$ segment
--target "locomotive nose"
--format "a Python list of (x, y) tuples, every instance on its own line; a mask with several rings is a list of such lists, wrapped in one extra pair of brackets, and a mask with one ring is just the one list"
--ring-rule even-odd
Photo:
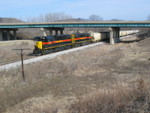
[(42, 41), (37, 41), (35, 46), (39, 49), (42, 49)]

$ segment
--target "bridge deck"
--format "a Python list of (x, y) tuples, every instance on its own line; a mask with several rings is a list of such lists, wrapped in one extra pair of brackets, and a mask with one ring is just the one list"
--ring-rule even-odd
[(40, 28), (45, 27), (43, 28), (50, 27), (63, 27), (61, 28), (70, 27), (150, 27), (150, 21), (108, 21), (110, 22), (104, 21), (100, 21), (102, 22), (58, 22), (42, 23), (0, 23), (0, 28)]

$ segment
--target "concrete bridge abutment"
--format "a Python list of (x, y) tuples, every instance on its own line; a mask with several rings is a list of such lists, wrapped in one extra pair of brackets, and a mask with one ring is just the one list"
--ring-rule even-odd
[(43, 36), (47, 36), (46, 29), (45, 28), (41, 28), (42, 34)]
[(120, 27), (111, 27), (110, 30), (110, 44), (113, 44), (121, 42), (120, 41), (119, 35), (120, 33)]

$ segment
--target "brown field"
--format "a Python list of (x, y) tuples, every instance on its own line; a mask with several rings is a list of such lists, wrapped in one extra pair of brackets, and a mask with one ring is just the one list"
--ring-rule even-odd
[(85, 50), (79, 51), (65, 55), (59, 56), (53, 59), (35, 63), (31, 64), (25, 65), (25, 72), (26, 80), (23, 82), (20, 68), (15, 69), (8, 71), (4, 71), (0, 72), (0, 112), (5, 113), (149, 113), (150, 111), (150, 44), (150, 38), (146, 38), (141, 40), (137, 37), (133, 37), (128, 39), (124, 39), (121, 43), (113, 45), (107, 44), (90, 48)]
[(0, 65), (2, 65), (6, 63), (17, 61), (21, 60), (20, 59), (20, 51), (16, 50), (12, 50), (15, 49), (24, 48), (28, 48), (31, 50), (28, 50), (24, 51), (24, 58), (26, 59), (31, 57), (32, 56), (28, 54), (32, 53), (33, 47), (34, 49), (34, 44), (35, 42), (31, 40), (18, 40), (16, 41), (8, 41), (0, 42), (0, 54), (1, 52), (0, 59)]

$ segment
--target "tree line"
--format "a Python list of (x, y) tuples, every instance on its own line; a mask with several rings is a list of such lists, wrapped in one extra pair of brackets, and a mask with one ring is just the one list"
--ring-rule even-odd
[(97, 15), (94, 14), (89, 16), (87, 19), (81, 18), (74, 18), (70, 15), (63, 13), (47, 13), (49, 14), (41, 15), (36, 17), (32, 17), (27, 19), (27, 22), (59, 22), (74, 21), (103, 21), (103, 18), (101, 16)]

